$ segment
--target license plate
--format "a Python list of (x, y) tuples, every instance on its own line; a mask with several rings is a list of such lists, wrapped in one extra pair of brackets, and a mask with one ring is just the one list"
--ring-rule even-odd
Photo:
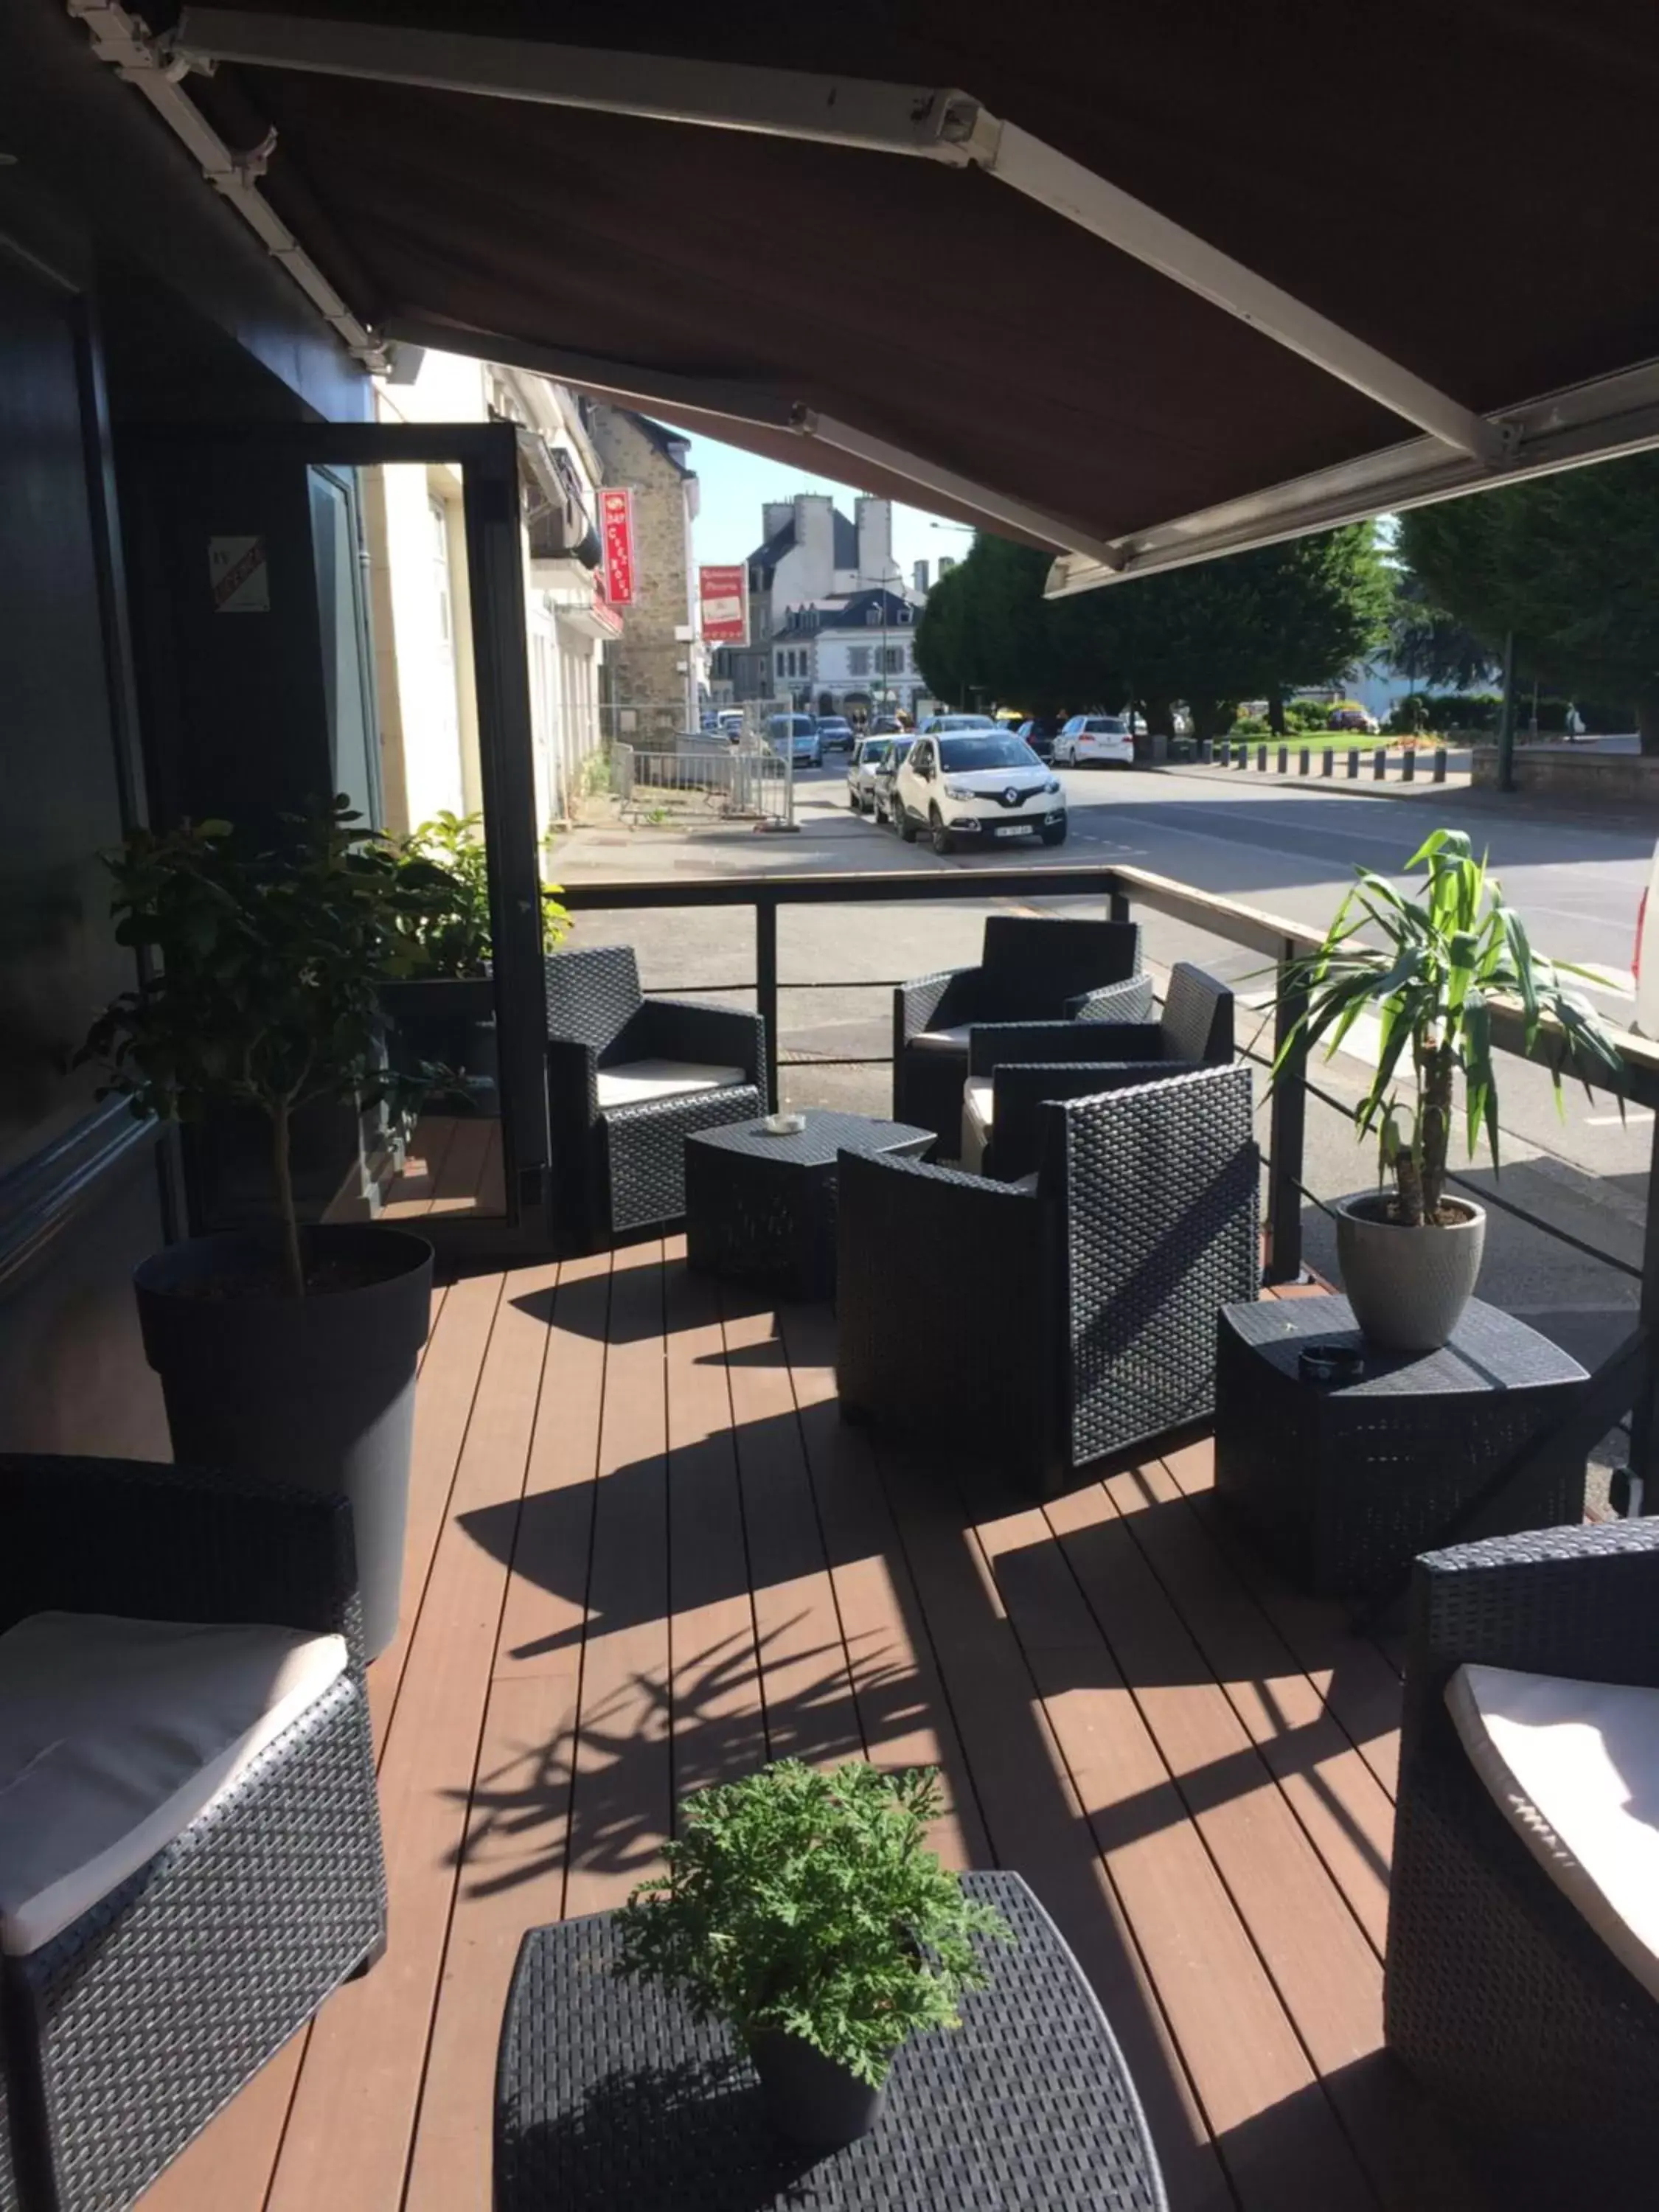
[(1036, 825), (1029, 823), (995, 826), (993, 835), (1004, 838), (1025, 836), (1032, 834)]

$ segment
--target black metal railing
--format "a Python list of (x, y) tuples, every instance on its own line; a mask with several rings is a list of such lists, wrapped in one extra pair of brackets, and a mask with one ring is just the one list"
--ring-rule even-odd
[[(755, 915), (754, 981), (713, 988), (753, 990), (766, 1025), (768, 1102), (777, 1105), (780, 992), (806, 988), (891, 989), (890, 981), (788, 981), (779, 974), (777, 913), (785, 906), (1098, 896), (1117, 921), (1152, 911), (1265, 957), (1274, 971), (1276, 1008), (1272, 1054), (1247, 1048), (1249, 1056), (1269, 1064), (1282, 1052), (1297, 1021), (1296, 1000), (1287, 991), (1287, 966), (1322, 942), (1321, 933), (1242, 902), (1133, 866), (1092, 865), (836, 873), (807, 872), (683, 880), (587, 882), (566, 886), (563, 902), (572, 912), (746, 907)], [(1632, 1465), (1644, 1472), (1659, 1439), (1655, 1400), (1654, 1330), (1659, 1324), (1659, 1209), (1649, 1206), (1639, 1270), (1483, 1188), (1480, 1196), (1546, 1234), (1642, 1281), (1637, 1328), (1595, 1374), (1575, 1415), (1575, 1426), (1589, 1426), (1590, 1443), (1631, 1415)], [(1309, 1080), (1305, 1047), (1292, 1048), (1269, 1103), (1266, 1173), (1264, 1279), (1270, 1285), (1292, 1283), (1303, 1273), (1302, 1200), (1315, 1198), (1303, 1180), (1308, 1098), (1347, 1111), (1349, 1107)], [(1597, 1076), (1595, 1087), (1656, 1112), (1653, 1164), (1659, 1164), (1659, 1047), (1635, 1036), (1621, 1035), (1622, 1068), (1617, 1079)], [(1508, 1054), (1549, 1066), (1556, 1054), (1547, 1034), (1528, 1048), (1522, 1006), (1496, 1001), (1491, 1008), (1493, 1046)], [(1659, 1469), (1655, 1471), (1647, 1503), (1659, 1509)], [(880, 1064), (813, 1060), (809, 1065)], [(677, 988), (707, 990), (712, 987), (686, 981)]]

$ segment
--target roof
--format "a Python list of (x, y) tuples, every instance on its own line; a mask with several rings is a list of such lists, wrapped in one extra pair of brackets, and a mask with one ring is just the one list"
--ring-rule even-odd
[(636, 411), (630, 410), (631, 418), (647, 440), (683, 477), (689, 477), (696, 474), (681, 459), (687, 440), (687, 433), (672, 429)]
[[(1078, 555), (1089, 581), (1659, 439), (1659, 296), (1651, 282), (1650, 126), (1659, 82), (1659, 14), (1634, 0), (1397, 0), (1391, 9), (1217, 9), (1212, 0), (1171, 0), (1113, 19), (1066, 0), (898, 11), (870, 0), (817, 10), (736, 0), (715, 12), (644, 0), (618, 17), (560, 14), (554, 47), (544, 0), (475, 0), (459, 33), (453, 0), (240, 0), (234, 9), (186, 11), (185, 50), (219, 58), (219, 75), (184, 84), (236, 147), (278, 133), (261, 189), (348, 300), (384, 332), (527, 366), (775, 458)], [(905, 313), (872, 277), (871, 238), (904, 240)], [(1364, 114), (1396, 119), (1382, 159), (1334, 88), (1362, 88)], [(1515, 118), (1539, 118), (1550, 156), (1534, 158)], [(1060, 313), (1065, 346), (1020, 343)]]
[[(856, 570), (859, 562), (857, 526), (836, 509), (832, 509), (833, 532), (832, 559), (835, 568)], [(793, 514), (791, 520), (747, 556), (748, 565), (775, 568), (785, 554), (794, 547), (796, 538)]]

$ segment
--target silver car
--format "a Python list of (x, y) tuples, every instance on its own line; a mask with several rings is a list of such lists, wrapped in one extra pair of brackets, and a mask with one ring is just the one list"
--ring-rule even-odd
[(883, 738), (873, 771), (872, 812), (877, 822), (895, 824), (894, 793), (898, 770), (915, 742), (914, 733), (905, 732), (895, 737)]
[(867, 815), (875, 812), (875, 784), (878, 768), (891, 740), (881, 736), (865, 736), (855, 742), (847, 768), (849, 807), (858, 814)]

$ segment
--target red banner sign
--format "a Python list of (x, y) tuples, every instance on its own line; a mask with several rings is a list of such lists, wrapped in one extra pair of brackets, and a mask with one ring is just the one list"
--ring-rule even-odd
[(610, 487), (600, 491), (602, 538), (605, 597), (612, 606), (633, 605), (635, 596), (635, 555), (631, 489)]
[(708, 642), (744, 644), (748, 642), (746, 575), (744, 565), (706, 565), (699, 568), (699, 595), (702, 635)]

